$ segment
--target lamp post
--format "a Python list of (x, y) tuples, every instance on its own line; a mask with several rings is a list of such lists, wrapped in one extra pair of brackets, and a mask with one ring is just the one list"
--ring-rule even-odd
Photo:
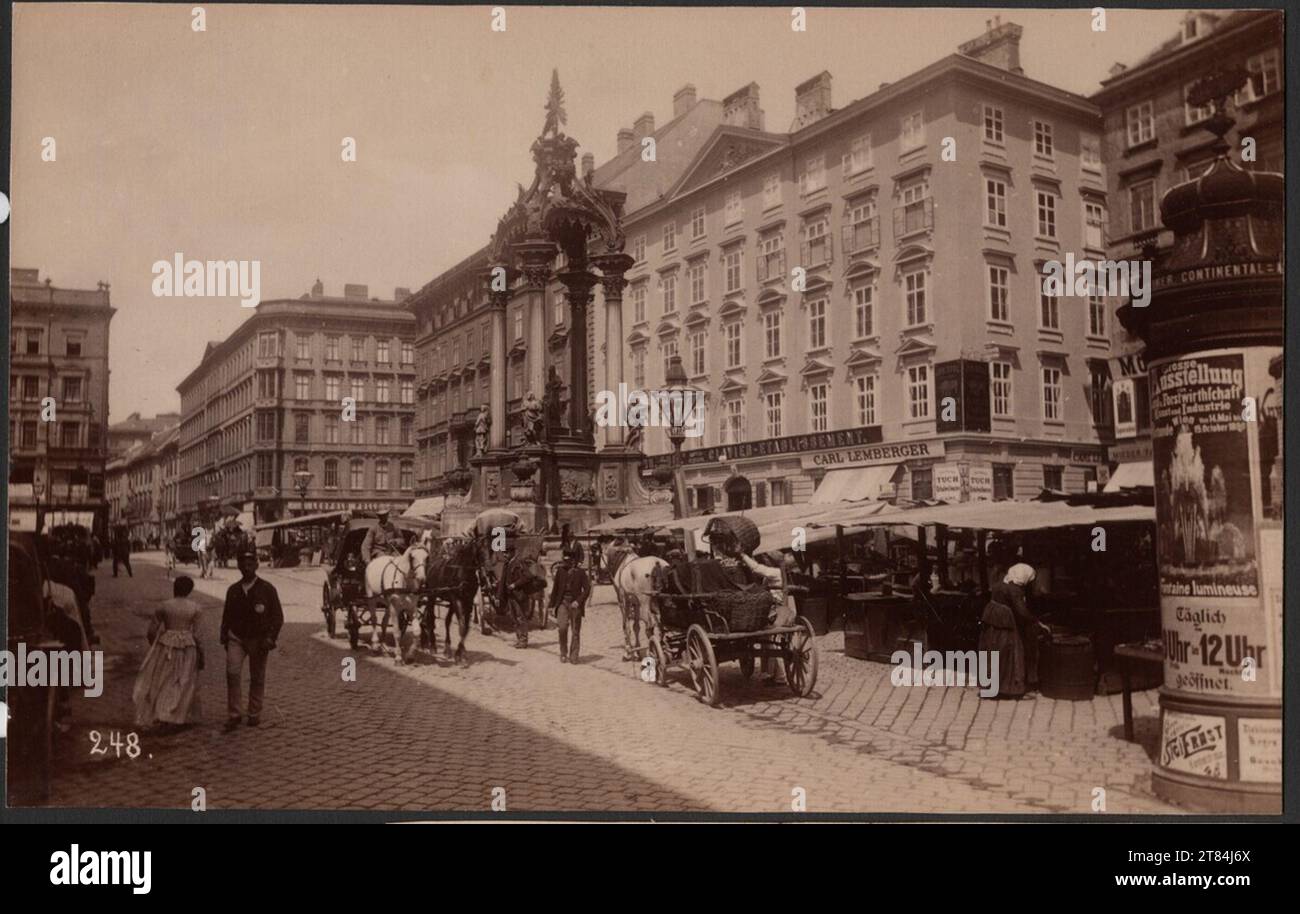
[(300, 511), (302, 515), (306, 515), (305, 504), (305, 496), (314, 477), (313, 472), (306, 470), (298, 470), (293, 475), (295, 487), (300, 497)]
[(679, 520), (686, 515), (688, 505), (681, 468), (680, 452), (686, 436), (686, 413), (688, 405), (693, 405), (696, 391), (689, 386), (680, 356), (673, 355), (669, 362), (662, 393), (669, 409), (669, 425), (667, 434), (673, 449), (671, 462), (674, 500), (674, 517)]

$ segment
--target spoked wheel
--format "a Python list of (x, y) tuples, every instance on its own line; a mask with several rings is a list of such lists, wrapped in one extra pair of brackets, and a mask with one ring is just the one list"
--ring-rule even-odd
[(811, 622), (802, 616), (798, 616), (794, 623), (802, 629), (791, 634), (786, 655), (783, 660), (787, 681), (792, 691), (800, 697), (806, 697), (811, 693), (815, 685), (818, 669), (818, 654), (814, 638), (815, 632)]
[(324, 615), (326, 628), (329, 637), (332, 639), (336, 636), (336, 615), (328, 583), (323, 585), (322, 604), (322, 611)]
[(361, 624), (357, 614), (355, 606), (349, 605), (347, 612), (347, 628), (349, 639), (349, 643), (352, 650), (357, 650), (359, 643), (359, 632)]
[(720, 699), (718, 663), (711, 643), (703, 627), (693, 623), (688, 630), (687, 639), (687, 656), (689, 673), (698, 698), (709, 706), (717, 707)]
[(667, 687), (667, 676), (668, 660), (659, 637), (654, 637), (649, 640), (649, 650), (654, 666), (654, 675), (653, 682), (660, 687)]

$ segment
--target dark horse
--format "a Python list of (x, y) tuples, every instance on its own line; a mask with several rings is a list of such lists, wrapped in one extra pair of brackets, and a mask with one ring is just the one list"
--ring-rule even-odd
[(452, 615), (456, 616), (459, 623), (459, 642), (455, 650), (455, 661), (466, 663), (464, 643), (467, 636), (478, 586), (479, 549), (474, 540), (467, 538), (448, 539), (440, 551), (431, 551), (426, 573), (426, 591), (428, 598), (429, 623), (423, 627), (429, 640), (428, 648), (432, 651), (436, 651), (436, 629), (434, 625), (434, 610), (437, 603), (445, 603), (449, 609), (445, 618), (444, 655), (452, 657), (450, 630)]

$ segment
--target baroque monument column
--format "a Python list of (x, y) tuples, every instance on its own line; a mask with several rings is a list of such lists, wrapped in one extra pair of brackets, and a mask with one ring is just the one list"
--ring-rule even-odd
[(506, 413), (508, 373), (506, 362), (507, 344), (506, 312), (510, 296), (511, 271), (507, 263), (496, 263), (485, 273), (489, 291), (491, 315), (490, 368), (490, 389), (489, 403), (492, 422), (489, 440), (489, 450), (504, 449), (507, 439), (507, 417)]
[(588, 380), (586, 326), (587, 310), (592, 298), (592, 289), (600, 279), (583, 267), (560, 273), (559, 278), (565, 285), (572, 324), (569, 337), (570, 372), (569, 397), (569, 421), (571, 432), (590, 442), (591, 434), (587, 393)]
[[(596, 254), (592, 261), (601, 272), (605, 311), (605, 385), (607, 390), (617, 393), (618, 385), (624, 380), (622, 306), (624, 289), (627, 283), (624, 274), (634, 262), (634, 258), (622, 252)], [(605, 447), (617, 449), (624, 447), (626, 431), (622, 425), (616, 423), (606, 427)]]
[(526, 295), (528, 299), (528, 356), (527, 389), (541, 399), (545, 391), (545, 360), (546, 344), (544, 324), (544, 311), (546, 304), (546, 288), (553, 274), (552, 267), (559, 249), (556, 244), (543, 238), (530, 238), (511, 247), (517, 257), (526, 280)]

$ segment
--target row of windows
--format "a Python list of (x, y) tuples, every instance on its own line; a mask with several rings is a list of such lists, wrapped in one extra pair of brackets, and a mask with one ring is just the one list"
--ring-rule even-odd
[[(391, 490), (394, 480), (400, 490), (408, 491), (414, 488), (414, 462), (409, 460), (398, 461), (397, 475), (395, 481), (391, 471), (393, 462), (382, 458), (373, 461), (373, 474), (367, 472), (368, 461), (361, 458), (353, 458), (341, 467), (341, 461), (335, 458), (329, 458), (324, 461), (322, 487), (329, 490), (344, 488), (357, 491)], [(259, 455), (259, 486), (264, 487), (274, 486), (274, 458), (270, 455)], [(294, 461), (295, 472), (308, 471), (309, 459), (300, 457)], [(372, 481), (373, 485), (367, 485), (368, 478)]]
[[(19, 400), (34, 401), (42, 399), (41, 390), (41, 376), (37, 375), (10, 375), (10, 402)], [(59, 379), (60, 385), (51, 385), (51, 392), (61, 389), (60, 403), (80, 403), (84, 398), (84, 378), (80, 376), (65, 376)]]
[[(44, 355), (44, 328), (13, 326), (11, 330), (10, 348), (11, 354), (32, 355)], [(81, 331), (64, 331), (64, 355), (70, 357), (82, 357), (85, 339), (85, 333)]]
[[(1247, 83), (1234, 94), (1233, 103), (1238, 108), (1279, 91), (1281, 87), (1280, 55), (1277, 48), (1248, 57), (1245, 66), (1248, 76)], [(1125, 137), (1128, 148), (1133, 148), (1156, 138), (1155, 105), (1154, 100), (1145, 100), (1128, 107), (1125, 112)], [(1183, 86), (1184, 124), (1190, 126), (1201, 123), (1210, 117), (1213, 110), (1209, 103), (1196, 105), (1189, 99), (1195, 82), (1189, 82)]]
[[(395, 441), (393, 432), (394, 424), (391, 418), (386, 416), (376, 416), (373, 420), (373, 434), (369, 434), (370, 422), (363, 416), (357, 416), (355, 420), (343, 421), (339, 415), (328, 414), (323, 417), (323, 441), (329, 444), (347, 443), (357, 445), (371, 444), (380, 445), (400, 444), (408, 446), (412, 444), (413, 418), (403, 417), (396, 424), (397, 433)], [(278, 414), (270, 410), (257, 413), (257, 441), (274, 441), (279, 439)], [(313, 441), (313, 419), (311, 413), (295, 412), (292, 416), (294, 443), (308, 443)]]
[[(65, 448), (83, 448), (83, 429), (90, 429), (90, 438), (96, 438), (97, 425), (74, 421), (42, 422), (35, 420), (24, 420), (20, 424), (11, 419), (9, 431), (11, 443), (15, 441), (20, 449), (34, 449), (43, 444)], [(41, 425), (47, 427), (45, 433), (40, 432)], [(92, 441), (89, 446), (95, 446), (98, 442)]]
[[(324, 379), (324, 399), (330, 401), (340, 401), (346, 395), (358, 402), (392, 403), (393, 381), (386, 378), (375, 378), (371, 386), (374, 395), (372, 399), (367, 399), (367, 383), (365, 378), (354, 377), (347, 379), (348, 383), (345, 389), (343, 375), (325, 374)], [(312, 374), (295, 372), (293, 376), (293, 399), (305, 401), (314, 399), (313, 389), (318, 387)], [(412, 404), (416, 401), (414, 380), (404, 379), (396, 384), (401, 404)], [(259, 397), (269, 397), (276, 396), (269, 376), (265, 386), (259, 384)], [(259, 383), (262, 378), (259, 372)]]
[[(324, 358), (328, 361), (342, 361), (344, 352), (348, 352), (353, 362), (369, 361), (368, 354), (370, 337), (326, 334), (324, 338)], [(278, 357), (280, 353), (280, 331), (267, 331), (258, 334), (258, 357)], [(295, 332), (293, 352), (296, 359), (307, 360), (312, 359), (312, 345), (316, 334)], [(375, 342), (375, 361), (382, 365), (392, 364), (393, 340), (379, 337)], [(410, 341), (400, 341), (401, 365), (414, 365), (414, 343)]]

